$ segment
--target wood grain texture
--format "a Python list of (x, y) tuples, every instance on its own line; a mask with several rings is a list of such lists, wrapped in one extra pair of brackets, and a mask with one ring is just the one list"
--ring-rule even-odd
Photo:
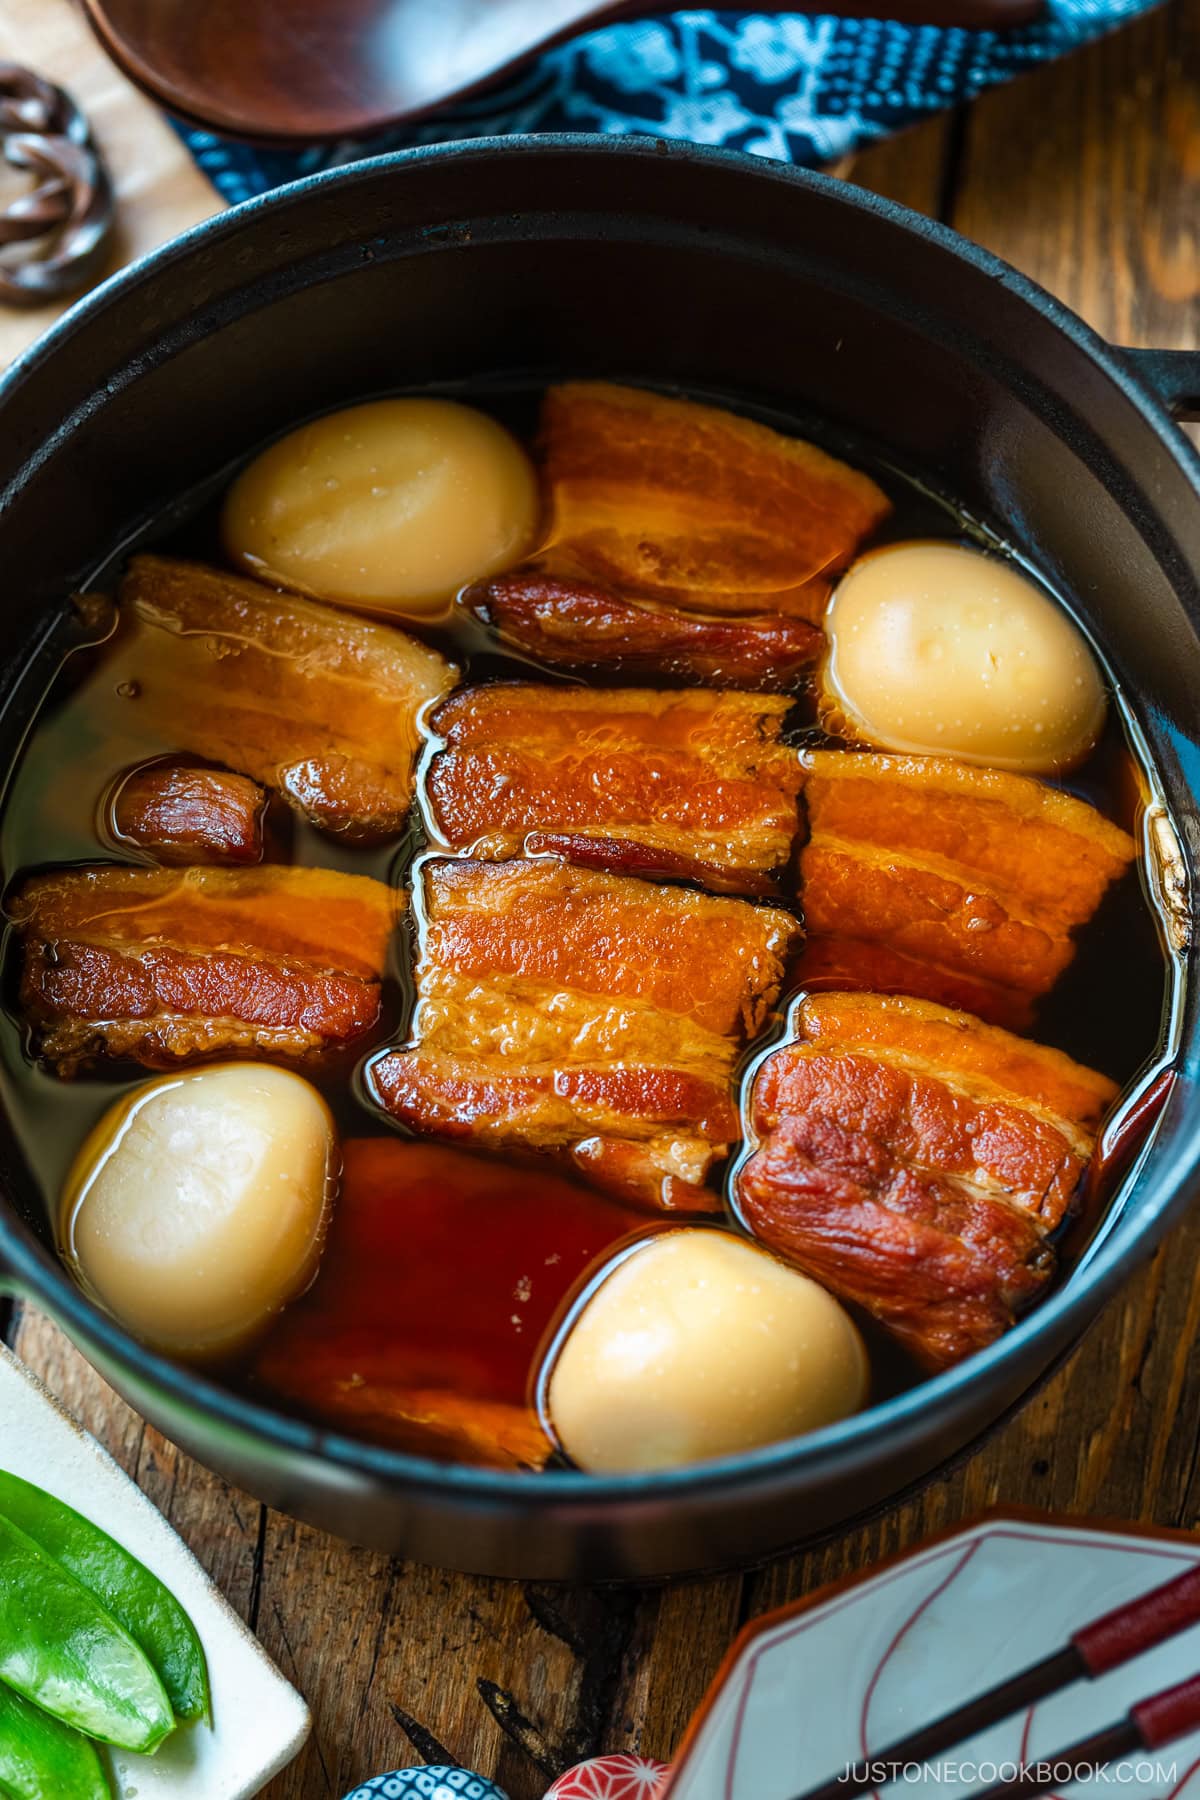
[[(189, 1463), (120, 1404), (47, 1323), (27, 1313), (16, 1330), (17, 1347), (147, 1488), (313, 1705), (318, 1729), (306, 1754), (267, 1790), (266, 1800), (337, 1800), (367, 1773), (434, 1760), (458, 1760), (498, 1779), (514, 1800), (539, 1800), (552, 1774), (580, 1756), (609, 1747), (668, 1757), (741, 1622), (998, 1501), (1195, 1527), (1200, 1519), (1200, 1293), (1193, 1274), (1200, 1248), (1200, 1220), (1182, 1225), (1025, 1411), (966, 1462), (899, 1507), (826, 1543), (753, 1572), (652, 1590), (548, 1590), (454, 1576), (355, 1550), (263, 1509)], [(1200, 0), (1177, 3), (1085, 53), (978, 101), (965, 116), (933, 121), (852, 160), (841, 174), (953, 222), (1026, 270), (1116, 339), (1182, 346), (1200, 342)]]
[(942, 113), (842, 160), (833, 172), (855, 185), (934, 217), (943, 217), (948, 185), (957, 162), (957, 152), (965, 122), (965, 113)]
[[(109, 62), (70, 0), (0, 0), (0, 58), (33, 67), (38, 73), (67, 88), (86, 113), (113, 177), (118, 209), (112, 268), (118, 268), (223, 207), (224, 202), (193, 162), (179, 138), (163, 118)], [(65, 308), (65, 303), (21, 312), (0, 308), (0, 369), (44, 331)], [(0, 192), (6, 202), (29, 187), (28, 179), (0, 166)]]
[(976, 102), (967, 134), (953, 222), (961, 230), (1030, 273), (1108, 337), (1120, 343), (1189, 348), (1200, 340), (1200, 10), (1193, 0), (1178, 0), (1089, 49)]

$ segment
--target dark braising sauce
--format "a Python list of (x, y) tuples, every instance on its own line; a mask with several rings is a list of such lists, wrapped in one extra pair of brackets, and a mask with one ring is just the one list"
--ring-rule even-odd
[[(400, 1129), (372, 1102), (362, 1071), (382, 1046), (405, 1041), (414, 995), (412, 966), (419, 923), (411, 909), (393, 938), (380, 1018), (369, 1042), (308, 1076), (327, 1100), (343, 1140), (354, 1140), (355, 1191), (333, 1220), (323, 1268), (309, 1294), (286, 1311), (250, 1359), (229, 1364), (229, 1380), (258, 1386), (296, 1411), (343, 1367), (354, 1367), (360, 1402), (337, 1412), (345, 1427), (420, 1451), (470, 1457), (484, 1454), (444, 1428), (432, 1401), (426, 1425), (390, 1421), (382, 1394), (389, 1383), (504, 1409), (514, 1460), (535, 1462), (536, 1417), (527, 1402), (538, 1348), (571, 1288), (614, 1244), (663, 1222), (589, 1190), (560, 1166), (530, 1158), (476, 1158), (464, 1165), (437, 1147), (402, 1180), (365, 1140), (395, 1143)], [(29, 874), (53, 865), (139, 860), (119, 853), (104, 835), (102, 798), (122, 771), (179, 750), (166, 727), (149, 723), (145, 694), (168, 677), (111, 608), (89, 598), (74, 629), (81, 642), (62, 663), (10, 778), (0, 826), (0, 851), (7, 894)], [(1126, 1090), (1154, 1062), (1163, 1042), (1168, 963), (1154, 910), (1137, 865), (1113, 886), (1080, 936), (1074, 961), (1038, 1010), (1031, 1036), (1110, 1076)], [(17, 946), (10, 931), (5, 963), (0, 1058), (4, 1099), (53, 1221), (68, 1170), (85, 1136), (120, 1095), (149, 1078), (144, 1067), (103, 1061), (68, 1081), (35, 1064), (17, 1007)], [(413, 861), (430, 847), (420, 804), (403, 836), (374, 847), (359, 847), (312, 828), (276, 796), (265, 815), (265, 861), (344, 870), (408, 889)], [(1136, 836), (1154, 776), (1138, 762), (1120, 696), (1114, 696), (1097, 750), (1063, 785)], [(505, 650), (485, 626), (458, 612), (450, 624), (418, 632), (458, 666), (463, 683), (522, 680), (556, 683), (578, 679)], [(895, 509), (875, 543), (921, 537), (987, 544), (979, 529), (916, 484), (855, 456), (889, 494)], [(214, 492), (145, 540), (155, 551), (221, 564)], [(905, 1353), (867, 1323), (875, 1400), (920, 1379)], [(790, 744), (838, 746), (820, 730), (808, 684), (801, 681), (784, 732)], [(480, 402), (528, 440), (538, 396), (519, 393)], [(791, 991), (742, 1057), (739, 1084), (778, 1038)], [(674, 688), (687, 682), (643, 673), (600, 680), (601, 686)], [(121, 562), (114, 560), (97, 573), (96, 593), (111, 592)], [(794, 907), (782, 883), (776, 904)]]

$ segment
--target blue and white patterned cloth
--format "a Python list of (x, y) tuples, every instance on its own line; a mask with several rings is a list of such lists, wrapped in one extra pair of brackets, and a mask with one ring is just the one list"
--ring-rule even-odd
[(1156, 0), (1048, 0), (1045, 15), (1034, 25), (999, 33), (797, 14), (774, 15), (699, 9), (592, 31), (547, 52), (502, 86), (443, 110), (424, 122), (370, 139), (292, 152), (259, 150), (181, 126), (189, 148), (229, 202), (238, 202), (306, 173), (390, 149), (477, 136), (552, 131), (655, 135), (724, 147), (814, 167), (975, 95), (1149, 10)]

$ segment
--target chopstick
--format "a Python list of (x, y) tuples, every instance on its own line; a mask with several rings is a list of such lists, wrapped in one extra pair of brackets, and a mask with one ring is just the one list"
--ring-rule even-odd
[[(1200, 1564), (1159, 1587), (1115, 1609), (1076, 1631), (1064, 1647), (880, 1751), (866, 1753), (872, 1773), (884, 1765), (898, 1772), (904, 1765), (924, 1762), (1029, 1705), (1082, 1679), (1092, 1679), (1126, 1662), (1200, 1621)], [(845, 1777), (833, 1777), (800, 1796), (796, 1800), (857, 1800), (885, 1785), (893, 1776), (861, 1778), (848, 1772)]]
[(1068, 1785), (1104, 1765), (1136, 1752), (1160, 1749), (1200, 1726), (1200, 1675), (1196, 1675), (1175, 1686), (1134, 1705), (1125, 1718), (1082, 1739), (1056, 1754), (1038, 1758), (1027, 1773), (970, 1794), (969, 1800), (1033, 1800), (1037, 1796)]

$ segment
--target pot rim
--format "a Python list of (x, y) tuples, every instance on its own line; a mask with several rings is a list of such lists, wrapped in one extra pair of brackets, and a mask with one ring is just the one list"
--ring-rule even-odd
[(812, 190), (849, 209), (891, 223), (988, 276), (1039, 313), (1097, 363), (1160, 436), (1175, 460), (1184, 463), (1200, 491), (1200, 448), (1174, 426), (1168, 407), (1145, 369), (1032, 278), (951, 227), (891, 199), (817, 171), (731, 149), (651, 136), (608, 137), (585, 133), (544, 133), (456, 139), (391, 151), (305, 175), (212, 214), (122, 267), (74, 303), (0, 373), (0, 404), (97, 314), (117, 303), (142, 280), (236, 234), (248, 220), (304, 202), (309, 194), (330, 187), (349, 187), (422, 163), (535, 157), (544, 151), (605, 158), (719, 167), (784, 187)]
[[(0, 1206), (0, 1270), (9, 1274), (21, 1296), (40, 1302), (78, 1344), (81, 1340), (186, 1411), (201, 1410), (222, 1427), (280, 1452), (319, 1457), (353, 1477), (384, 1479), (395, 1489), (414, 1488), (460, 1503), (552, 1505), (559, 1512), (591, 1513), (597, 1506), (701, 1499), (750, 1484), (814, 1478), (849, 1456), (863, 1462), (887, 1435), (919, 1423), (921, 1414), (949, 1413), (967, 1388), (990, 1379), (996, 1387), (1036, 1339), (1072, 1342), (1125, 1278), (1135, 1254), (1148, 1255), (1189, 1200), (1189, 1185), (1200, 1165), (1200, 1132), (1190, 1147), (1155, 1151), (1155, 1141), (1182, 1104), (1181, 1083), (1176, 1081), (1146, 1150), (1153, 1163), (1151, 1190), (1135, 1209), (1126, 1206), (1088, 1263), (996, 1343), (958, 1365), (833, 1426), (734, 1456), (661, 1472), (598, 1476), (575, 1471), (520, 1472), (439, 1462), (320, 1429), (227, 1389), (205, 1375), (147, 1349), (89, 1300), (6, 1206)], [(232, 238), (262, 214), (281, 213), (327, 187), (352, 187), (432, 161), (535, 157), (543, 153), (714, 166), (786, 188), (811, 189), (848, 210), (904, 230), (998, 282), (1065, 336), (1108, 376), (1190, 480), (1200, 505), (1200, 452), (1174, 423), (1164, 402), (1126, 356), (1036, 282), (952, 229), (887, 199), (822, 174), (724, 149), (655, 138), (614, 138), (550, 133), (466, 139), (396, 151), (308, 175), (214, 215), (140, 258), (77, 302), (0, 377), (0, 407), (58, 351), (111, 307), (120, 304), (148, 277)], [(1176, 1069), (1189, 1048), (1194, 1059), (1200, 1021), (1189, 1019), (1171, 1058)], [(1178, 958), (1172, 973), (1180, 1015), (1191, 985)], [(1141, 1158), (1110, 1203), (1115, 1207), (1146, 1174)], [(74, 425), (74, 414), (57, 428), (49, 443)]]

